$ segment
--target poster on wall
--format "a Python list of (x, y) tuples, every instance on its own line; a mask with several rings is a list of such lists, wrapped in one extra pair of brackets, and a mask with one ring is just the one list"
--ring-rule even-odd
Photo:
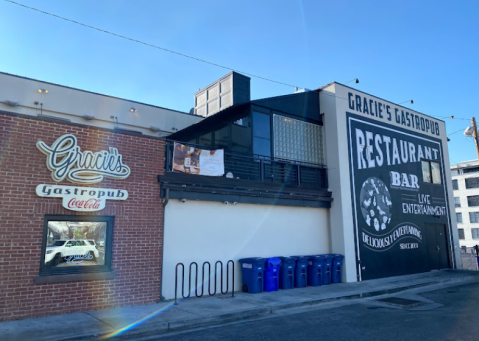
[(179, 172), (211, 176), (220, 176), (224, 175), (224, 149), (214, 150), (208, 150), (198, 149), (175, 142), (174, 144), (173, 161), (173, 171)]
[[(428, 271), (438, 267), (448, 267), (446, 231), (449, 219), (444, 173), (443, 156), (440, 140), (398, 128), (359, 116), (347, 113), (351, 184), (357, 253), (358, 273), (360, 279), (369, 279), (401, 275)], [(446, 263), (436, 264), (436, 259), (443, 260), (445, 255)], [(437, 232), (432, 226), (438, 226)]]

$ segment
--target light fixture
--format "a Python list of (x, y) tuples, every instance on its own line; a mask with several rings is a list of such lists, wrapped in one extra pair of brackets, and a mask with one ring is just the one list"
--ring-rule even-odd
[(359, 79), (358, 78), (354, 78), (356, 79), (353, 79), (344, 83), (343, 84), (343, 85), (353, 81), (355, 81), (356, 85), (357, 84), (359, 83)]
[(91, 120), (95, 119), (95, 116), (91, 114), (84, 114), (82, 117), (86, 120)]
[(130, 112), (137, 112), (137, 109), (133, 107), (131, 107), (130, 110)]
[(46, 89), (41, 88), (39, 89), (38, 90), (39, 93), (43, 93), (47, 94), (48, 92), (48, 90)]
[(470, 126), (468, 126), (464, 132), (464, 135), (467, 136), (471, 136), (473, 134), (474, 128)]
[(161, 128), (157, 126), (150, 126), (149, 129), (154, 132), (162, 131), (161, 130)]
[(407, 101), (403, 101), (405, 102), (397, 103), (400, 105), (406, 103), (413, 104), (414, 103), (413, 100), (409, 100)]
[(9, 99), (8, 99), (4, 101), (5, 104), (12, 107), (18, 106), (19, 104), (17, 100)]

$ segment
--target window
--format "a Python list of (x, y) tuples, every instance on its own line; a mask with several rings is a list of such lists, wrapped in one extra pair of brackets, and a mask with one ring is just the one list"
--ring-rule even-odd
[(259, 155), (267, 156), (271, 156), (271, 130), (270, 115), (257, 112), (253, 112), (252, 116), (253, 130), (253, 153)]
[(231, 150), (235, 152), (245, 153), (252, 154), (251, 131), (251, 121), (249, 116), (248, 116), (236, 121), (231, 124)]
[(454, 197), (455, 205), (456, 209), (458, 207), (461, 207), (460, 198), (461, 197)]
[(465, 179), (465, 185), (466, 189), (479, 188), (479, 178), (477, 177), (475, 178), (469, 178)]
[(458, 190), (458, 180), (456, 179), (454, 180), (452, 180), (453, 190)]
[(441, 184), (441, 176), (440, 165), (438, 162), (430, 161), (423, 160), (422, 163), (423, 181), (426, 182), (436, 184)]
[(459, 239), (463, 240), (465, 239), (464, 230), (465, 229), (458, 229)]
[(479, 172), (479, 167), (474, 167), (470, 168), (467, 168), (463, 169), (463, 172), (464, 174), (468, 173)]
[(198, 144), (201, 146), (213, 147), (212, 146), (212, 134), (211, 132), (203, 135), (199, 136), (198, 140)]
[(471, 207), (479, 206), (479, 195), (475, 195), (477, 196), (467, 196), (468, 206)]
[(470, 223), (479, 223), (479, 212), (469, 212)]
[(479, 228), (472, 228), (471, 231), (472, 235), (472, 239), (477, 240), (479, 239)]
[(105, 216), (87, 216), (65, 215), (46, 215), (44, 222), (44, 230), (40, 270), (40, 276), (106, 272), (111, 271), (111, 253), (112, 247), (111, 243), (114, 217)]
[(456, 213), (457, 224), (458, 223), (463, 223), (462, 217), (462, 213)]
[(228, 149), (229, 139), (229, 125), (227, 125), (219, 129), (214, 132), (215, 144), (215, 149)]
[(322, 141), (322, 127), (318, 125), (274, 114), (273, 117), (274, 139), (274, 156), (278, 158), (317, 164), (324, 164)]

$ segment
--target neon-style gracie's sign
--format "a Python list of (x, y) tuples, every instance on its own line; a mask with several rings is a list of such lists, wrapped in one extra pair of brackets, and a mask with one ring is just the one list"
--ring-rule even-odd
[[(109, 147), (109, 151), (92, 152), (88, 151), (81, 152), (74, 135), (69, 134), (59, 137), (50, 147), (41, 140), (36, 144), (37, 148), (47, 156), (46, 164), (54, 181), (59, 182), (66, 179), (72, 182), (80, 184), (92, 184), (100, 182), (106, 177), (114, 179), (126, 179), (130, 174), (130, 168), (122, 163), (122, 156), (116, 148)], [(89, 187), (79, 187), (41, 184), (36, 187), (36, 195), (43, 197), (62, 197), (62, 206), (70, 210), (86, 212), (97, 211), (104, 208), (107, 200), (125, 200), (129, 197), (127, 190)]]
[(37, 142), (36, 147), (43, 153), (47, 155), (47, 167), (52, 173), (52, 177), (56, 182), (60, 182), (66, 178), (70, 181), (75, 183), (90, 184), (101, 182), (104, 177), (116, 179), (126, 179), (130, 174), (130, 168), (122, 163), (122, 155), (118, 153), (118, 149), (110, 147), (108, 151), (93, 152), (89, 151), (81, 152), (74, 135), (68, 134), (62, 136), (55, 141), (50, 147), (42, 141)]

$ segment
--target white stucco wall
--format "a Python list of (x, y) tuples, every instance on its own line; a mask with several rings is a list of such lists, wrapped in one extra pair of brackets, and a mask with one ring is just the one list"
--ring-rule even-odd
[[(249, 204), (227, 205), (218, 202), (196, 201), (189, 201), (182, 203), (177, 199), (169, 201), (165, 209), (164, 249), (162, 287), (162, 295), (167, 299), (174, 299), (175, 265), (180, 262), (185, 264), (187, 274), (189, 264), (195, 260), (200, 267), (206, 260), (213, 264), (220, 259), (224, 264), (231, 259), (236, 262), (235, 273), (235, 291), (241, 290), (241, 269), (237, 259), (252, 257), (266, 257), (330, 253), (330, 235), (328, 226), (328, 209), (261, 205)], [(179, 294), (181, 298), (181, 288), (179, 287)]]

